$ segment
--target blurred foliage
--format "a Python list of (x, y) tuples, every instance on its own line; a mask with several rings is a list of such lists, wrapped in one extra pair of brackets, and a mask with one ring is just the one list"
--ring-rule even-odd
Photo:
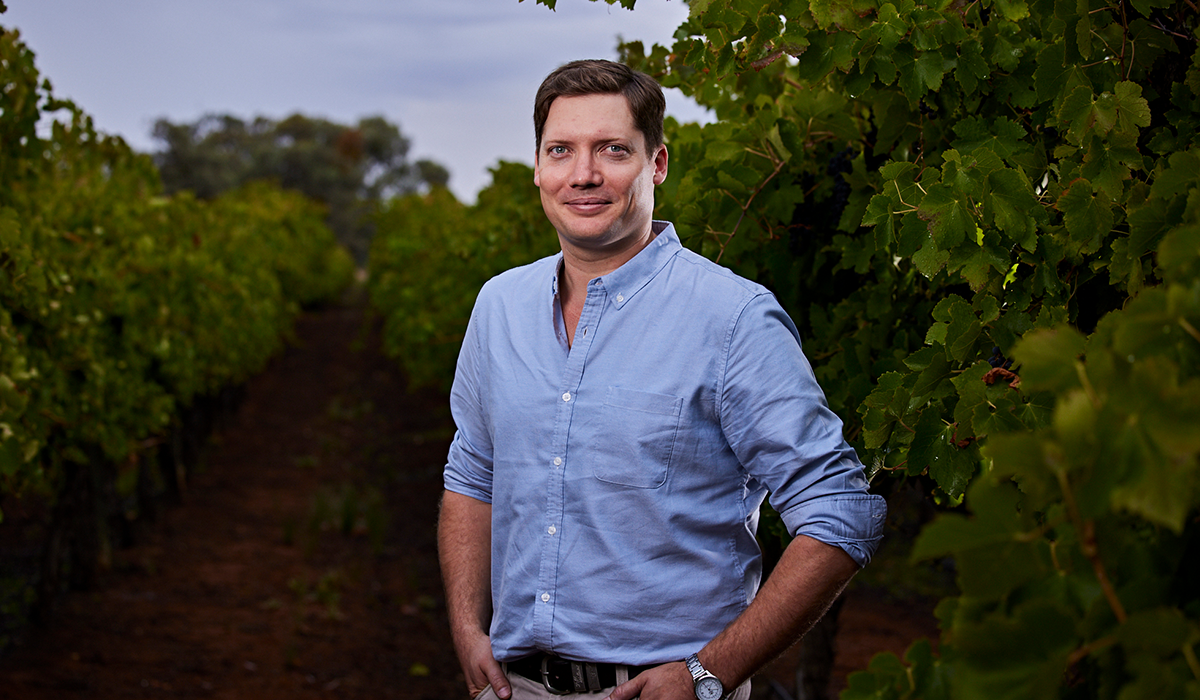
[[(263, 183), (248, 184), (204, 202), (187, 193), (164, 197), (151, 158), (134, 153), (122, 140), (96, 133), (89, 117), (71, 103), (54, 98), (48, 81), (40, 79), (32, 54), (15, 31), (0, 29), (0, 276), (0, 497), (34, 491), (52, 495), (60, 488), (64, 464), (100, 459), (117, 464), (136, 462), (136, 454), (167, 429), (179, 409), (226, 386), (244, 381), (281, 347), (301, 306), (335, 296), (351, 282), (353, 262), (323, 222), (321, 209), (298, 194)], [(45, 123), (49, 135), (38, 135), (38, 122)]]
[(157, 120), (152, 134), (162, 147), (154, 156), (167, 194), (188, 190), (204, 201), (255, 180), (268, 180), (286, 189), (298, 191), (328, 208), (327, 223), (359, 262), (364, 262), (373, 231), (370, 216), (380, 201), (434, 186), (446, 186), (450, 174), (443, 166), (428, 160), (408, 162), (410, 142), (395, 125), (378, 116), (360, 119), (356, 125), (345, 125), (297, 114), (278, 121), (259, 116), (250, 122), (228, 115), (208, 114), (192, 123), (173, 123), (165, 119)]
[(502, 162), (492, 170), (492, 184), (480, 192), (474, 205), (462, 205), (447, 188), (436, 187), (426, 194), (413, 194), (386, 202), (376, 220), (378, 231), (371, 250), (369, 289), (373, 306), (384, 315), (384, 351), (400, 360), (414, 384), (431, 384), (449, 389), (458, 352), (477, 292), (496, 273), (558, 252), (557, 236), (543, 213), (538, 189), (533, 185), (533, 170), (522, 164)]

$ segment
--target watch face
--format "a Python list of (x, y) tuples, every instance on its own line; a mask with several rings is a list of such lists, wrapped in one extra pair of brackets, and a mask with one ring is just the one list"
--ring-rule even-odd
[(723, 687), (720, 681), (713, 677), (707, 677), (699, 680), (695, 685), (696, 695), (699, 700), (719, 700), (723, 694)]

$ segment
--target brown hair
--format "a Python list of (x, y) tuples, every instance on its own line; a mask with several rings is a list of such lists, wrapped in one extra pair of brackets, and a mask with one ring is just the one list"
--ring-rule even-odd
[(648, 152), (662, 145), (665, 99), (660, 85), (650, 76), (634, 70), (623, 64), (603, 59), (587, 59), (567, 63), (549, 74), (537, 91), (534, 108), (535, 146), (539, 151), (544, 128), (552, 103), (556, 98), (604, 94), (621, 94), (626, 98), (636, 127), (643, 134)]

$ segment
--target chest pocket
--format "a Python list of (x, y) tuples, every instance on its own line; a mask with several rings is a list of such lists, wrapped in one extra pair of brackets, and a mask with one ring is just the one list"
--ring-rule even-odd
[(632, 390), (619, 387), (609, 387), (601, 412), (597, 443), (592, 450), (594, 476), (601, 481), (636, 488), (657, 488), (665, 483), (678, 431), (683, 401), (678, 397)]

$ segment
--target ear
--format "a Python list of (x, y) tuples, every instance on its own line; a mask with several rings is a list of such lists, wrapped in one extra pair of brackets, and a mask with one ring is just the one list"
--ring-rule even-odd
[(536, 187), (540, 187), (540, 170), (539, 149), (535, 149), (534, 181), (533, 181)]
[(655, 185), (660, 185), (665, 181), (668, 171), (668, 152), (665, 144), (658, 146), (653, 156), (654, 170), (653, 181)]

